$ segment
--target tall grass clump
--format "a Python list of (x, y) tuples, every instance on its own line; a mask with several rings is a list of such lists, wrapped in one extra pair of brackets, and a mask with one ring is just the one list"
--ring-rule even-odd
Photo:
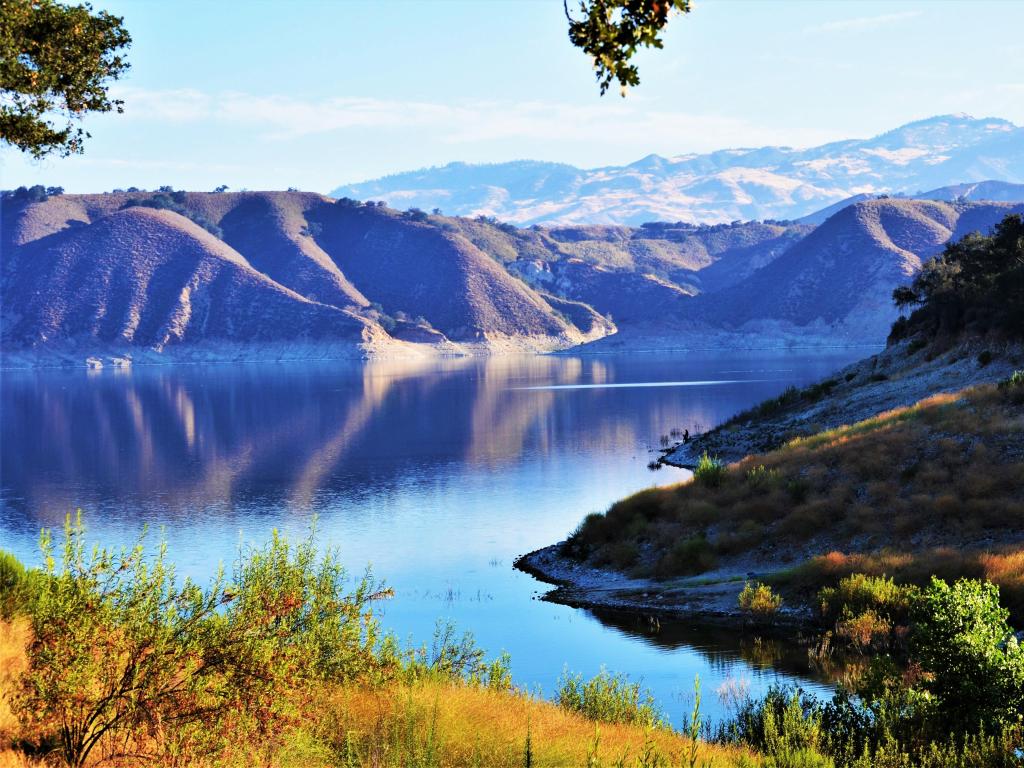
[(579, 713), (591, 720), (609, 723), (634, 725), (649, 728), (662, 727), (663, 717), (657, 708), (651, 693), (642, 689), (640, 683), (630, 683), (626, 677), (609, 673), (603, 669), (590, 680), (584, 680), (582, 674), (573, 674), (566, 670), (559, 681), (555, 701), (562, 708)]
[(726, 477), (728, 471), (726, 465), (716, 457), (711, 457), (706, 451), (702, 453), (693, 472), (694, 481), (708, 488), (717, 488), (721, 486)]

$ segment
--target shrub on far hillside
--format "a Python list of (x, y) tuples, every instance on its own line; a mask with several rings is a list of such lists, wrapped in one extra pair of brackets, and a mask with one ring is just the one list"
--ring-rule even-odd
[(716, 488), (720, 486), (724, 480), (727, 474), (727, 466), (716, 457), (711, 457), (706, 451), (701, 455), (693, 472), (694, 481), (710, 488)]

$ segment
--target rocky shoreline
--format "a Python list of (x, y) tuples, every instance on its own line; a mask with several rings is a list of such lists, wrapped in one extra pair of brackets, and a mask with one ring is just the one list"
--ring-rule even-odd
[[(1003, 380), (1024, 364), (1024, 345), (1007, 343), (995, 345), (973, 341), (958, 345), (937, 354), (923, 348), (915, 349), (908, 341), (894, 344), (878, 354), (852, 364), (832, 375), (827, 393), (816, 399), (781, 408), (777, 414), (736, 417), (713, 429), (665, 451), (659, 463), (691, 469), (704, 452), (726, 463), (736, 462), (749, 455), (774, 450), (789, 440), (863, 420), (893, 409), (908, 406), (930, 396)], [(981, 364), (984, 352), (991, 359)]]
[[(747, 580), (756, 580), (768, 573), (743, 572), (721, 572), (666, 582), (630, 577), (616, 571), (596, 568), (562, 556), (560, 542), (523, 555), (514, 561), (513, 567), (556, 588), (540, 596), (542, 600), (578, 608), (608, 610), (635, 615), (653, 625), (663, 620), (688, 621), (704, 625), (743, 627), (750, 619), (739, 610), (738, 596)], [(813, 623), (813, 614), (805, 606), (784, 606), (772, 619), (775, 629), (786, 632), (808, 627)]]

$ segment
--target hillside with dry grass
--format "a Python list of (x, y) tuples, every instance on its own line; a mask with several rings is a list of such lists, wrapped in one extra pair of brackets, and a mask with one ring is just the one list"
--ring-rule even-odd
[[(586, 766), (595, 759), (606, 765), (624, 757), (629, 765), (646, 752), (681, 763), (693, 744), (686, 736), (666, 729), (647, 730), (632, 724), (600, 723), (545, 700), (523, 693), (498, 691), (448, 680), (435, 679), (377, 687), (360, 685), (333, 685), (309, 694), (309, 712), (290, 728), (271, 764), (285, 768), (326, 768), (340, 764), (390, 766), (425, 765), (435, 768), (457, 768), (461, 766), (492, 766), (496, 768), (519, 768), (528, 749), (533, 767)], [(38, 768), (55, 764), (38, 753), (37, 735), (26, 731), (8, 705), (17, 688), (19, 677), (27, 668), (26, 648), (31, 636), (25, 619), (0, 622), (0, 768)], [(190, 765), (252, 765), (254, 760), (266, 759), (258, 744), (227, 743), (223, 754), (214, 759), (194, 761)], [(698, 746), (699, 756), (713, 768), (730, 768), (753, 756), (744, 748), (703, 743)], [(103, 760), (99, 757), (86, 765), (132, 765), (132, 761)], [(173, 761), (147, 760), (148, 765), (174, 765)]]
[(796, 570), (809, 583), (864, 571), (922, 583), (933, 573), (948, 578), (959, 576), (985, 577), (999, 585), (1018, 616), (1024, 616), (1024, 452), (1020, 438), (1024, 430), (1024, 381), (1010, 386), (985, 385), (933, 397), (851, 424), (790, 440), (774, 451), (752, 455), (715, 471), (699, 469), (694, 482), (642, 492), (614, 504), (606, 514), (590, 516), (562, 547), (563, 554), (598, 567), (607, 567), (664, 582), (697, 575), (720, 578)]

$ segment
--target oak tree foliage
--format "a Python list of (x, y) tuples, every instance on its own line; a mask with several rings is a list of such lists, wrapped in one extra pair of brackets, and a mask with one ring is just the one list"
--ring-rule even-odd
[(90, 137), (77, 123), (89, 112), (123, 112), (122, 102), (109, 96), (108, 87), (130, 68), (122, 52), (132, 42), (121, 18), (104, 11), (95, 12), (90, 4), (68, 6), (49, 0), (0, 0), (0, 140), (38, 158), (54, 153), (63, 156), (82, 153), (85, 139)]
[(638, 68), (629, 62), (640, 47), (663, 48), (661, 33), (673, 12), (688, 13), (691, 7), (691, 0), (580, 0), (578, 17), (570, 11), (568, 0), (564, 0), (565, 12), (569, 22), (569, 38), (573, 45), (581, 49), (593, 59), (600, 91), (603, 96), (614, 80), (618, 82), (624, 97), (628, 86), (636, 86), (640, 83)]

